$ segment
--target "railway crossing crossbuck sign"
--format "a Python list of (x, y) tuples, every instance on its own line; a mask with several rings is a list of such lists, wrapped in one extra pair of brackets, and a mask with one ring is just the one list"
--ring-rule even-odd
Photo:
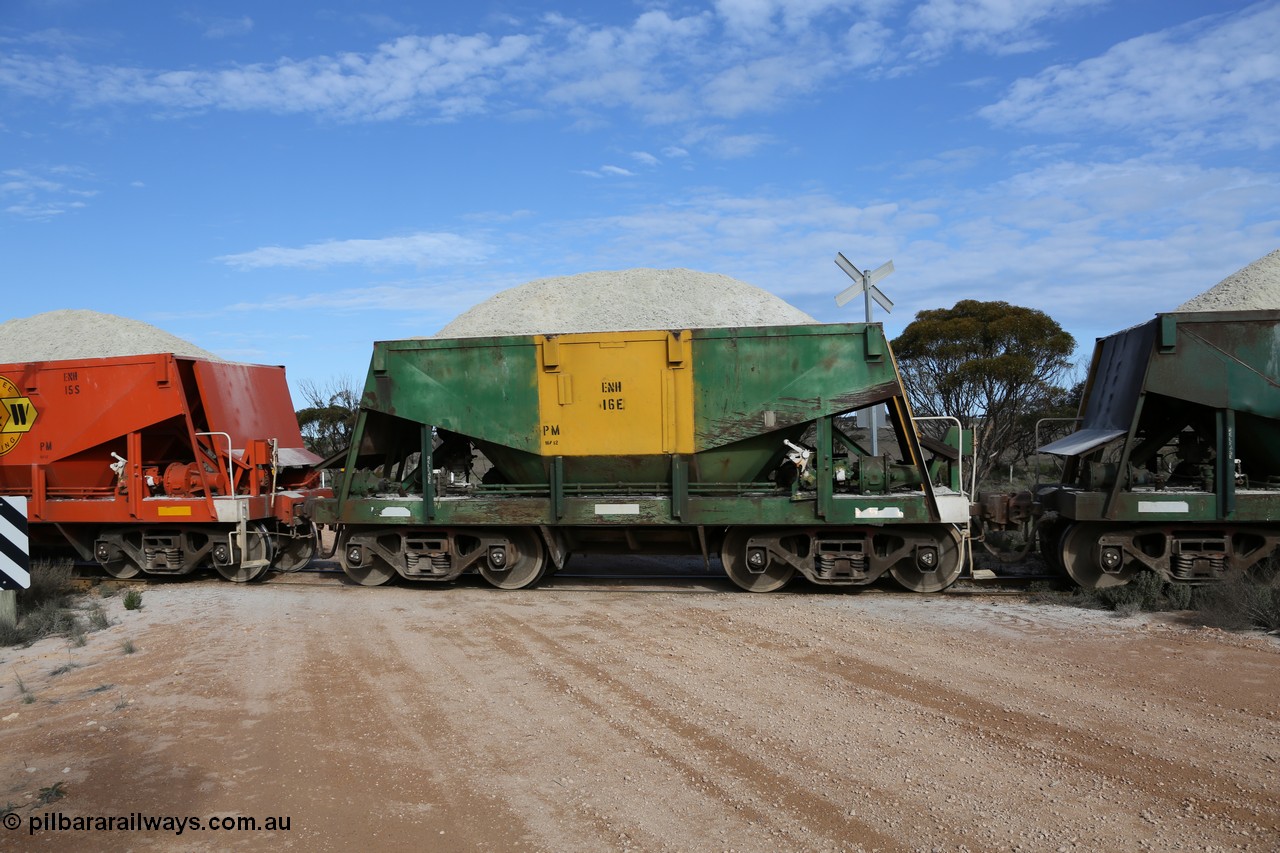
[(9, 590), (30, 588), (27, 510), (27, 497), (0, 497), (0, 589)]

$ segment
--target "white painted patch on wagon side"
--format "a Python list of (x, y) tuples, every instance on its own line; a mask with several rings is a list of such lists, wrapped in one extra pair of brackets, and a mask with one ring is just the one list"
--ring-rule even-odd
[(855, 517), (861, 519), (894, 519), (903, 518), (904, 514), (901, 508), (897, 507), (872, 507), (868, 508), (855, 510)]
[(382, 508), (379, 514), (380, 516), (389, 518), (394, 517), (411, 517), (412, 514), (409, 508), (394, 506)]
[(596, 504), (595, 509), (595, 515), (639, 515), (640, 511), (639, 504)]
[(1184, 501), (1139, 501), (1137, 510), (1141, 513), (1189, 513), (1190, 509), (1189, 504)]

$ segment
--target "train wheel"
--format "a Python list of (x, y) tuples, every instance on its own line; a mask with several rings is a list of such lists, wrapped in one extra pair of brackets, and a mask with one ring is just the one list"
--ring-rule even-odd
[(277, 571), (290, 572), (296, 571), (306, 566), (314, 556), (317, 550), (316, 536), (314, 530), (310, 535), (300, 538), (280, 538), (275, 562), (273, 566)]
[(1061, 549), (1062, 535), (1068, 525), (1060, 521), (1055, 523), (1037, 525), (1034, 534), (1037, 540), (1037, 548), (1046, 565), (1053, 573), (1061, 575), (1067, 573), (1061, 559)]
[(237, 583), (246, 583), (254, 581), (264, 576), (270, 568), (266, 565), (249, 568), (239, 565), (220, 565), (215, 567), (218, 572), (224, 579)]
[(267, 572), (270, 566), (253, 566), (251, 570), (243, 566), (215, 566), (221, 576), (226, 579), (238, 584), (246, 584), (258, 579)]
[(507, 546), (490, 548), (489, 555), (481, 563), (479, 571), (483, 578), (493, 586), (503, 589), (520, 589), (532, 586), (542, 578), (548, 564), (542, 543), (536, 532), (526, 529), (512, 529), (507, 532)]
[(112, 545), (108, 540), (99, 540), (95, 547), (94, 556), (98, 563), (109, 576), (119, 579), (130, 579), (139, 575), (142, 570), (140, 565), (129, 557), (122, 548)]
[(351, 581), (362, 586), (376, 586), (385, 584), (397, 577), (397, 572), (392, 565), (374, 553), (372, 549), (351, 543), (349, 539), (341, 543), (339, 551), (341, 565), (344, 572)]
[(1099, 539), (1111, 529), (1107, 524), (1075, 523), (1065, 530), (1060, 541), (1060, 559), (1067, 573), (1080, 587), (1087, 589), (1100, 589), (1127, 584), (1136, 571), (1134, 566), (1123, 568), (1118, 572), (1105, 572), (1099, 561), (1100, 555), (1098, 547)]
[[(735, 528), (728, 531), (721, 549), (721, 562), (728, 577), (739, 587), (750, 592), (772, 592), (785, 586), (793, 577), (795, 570), (791, 565), (771, 559), (766, 549), (753, 549), (748, 553), (748, 541), (753, 537), (749, 529)], [(759, 562), (765, 563), (760, 571)], [(755, 566), (751, 565), (752, 560), (757, 561)]]
[[(930, 543), (920, 543), (930, 550), (921, 549), (895, 564), (890, 570), (892, 577), (902, 586), (911, 591), (923, 593), (937, 593), (949, 587), (961, 574), (963, 559), (963, 538), (959, 532), (950, 530)], [(932, 567), (920, 564), (932, 562)]]
[(242, 564), (215, 565), (216, 570), (224, 579), (238, 583), (249, 583), (262, 577), (268, 572), (275, 550), (272, 538), (264, 525), (259, 524), (247, 531), (243, 559), (253, 561), (262, 561), (261, 565), (247, 567)]
[(141, 572), (141, 568), (126, 557), (122, 556), (104, 563), (99, 564), (108, 575), (117, 579), (130, 579), (138, 576)]

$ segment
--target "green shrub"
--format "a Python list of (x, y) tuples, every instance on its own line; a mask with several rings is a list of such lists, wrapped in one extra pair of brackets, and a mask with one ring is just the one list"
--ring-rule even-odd
[(19, 612), (35, 610), (51, 600), (62, 606), (72, 591), (71, 583), (73, 566), (71, 561), (52, 561), (40, 560), (32, 564), (30, 574), (30, 588), (18, 592), (17, 600)]
[(1134, 616), (1143, 611), (1143, 602), (1139, 597), (1133, 596), (1118, 602), (1114, 605), (1114, 611), (1118, 616), (1125, 617)]
[(110, 627), (110, 620), (100, 604), (94, 604), (89, 610), (88, 614), (89, 624), (93, 630), (102, 630)]
[(140, 610), (142, 607), (142, 593), (135, 589), (129, 589), (125, 594), (123, 600), (123, 605), (126, 610)]
[(77, 624), (75, 614), (65, 608), (65, 602), (50, 598), (41, 602), (39, 606), (20, 617), (18, 626), (22, 634), (21, 642), (30, 643), (50, 635), (71, 633)]
[(1205, 623), (1215, 627), (1236, 630), (1257, 628), (1268, 631), (1280, 631), (1280, 576), (1265, 570), (1244, 575), (1196, 588), (1192, 604)]
[(6, 622), (0, 622), (0, 646), (13, 646), (20, 645), (25, 642), (25, 636), (20, 628), (16, 625), (11, 625)]
[(1157, 612), (1167, 610), (1185, 610), (1190, 608), (1193, 594), (1193, 586), (1181, 583), (1166, 583), (1161, 576), (1151, 571), (1145, 570), (1137, 573), (1127, 584), (1102, 589), (1090, 590), (1079, 588), (1074, 590), (1069, 603), (1082, 608), (1112, 610), (1123, 616), (1131, 616), (1143, 612)]
[(72, 567), (71, 561), (54, 562), (41, 560), (32, 564), (30, 572), (31, 582), (29, 589), (16, 591), (17, 622), (13, 625), (0, 625), (0, 645), (29, 644), (52, 634), (70, 634), (78, 628), (78, 620), (66, 609), (70, 606)]
[(1163, 610), (1163, 589), (1165, 584), (1162, 578), (1152, 571), (1140, 571), (1126, 584), (1101, 590), (1101, 596), (1113, 609), (1125, 615), (1132, 615), (1138, 612)]
[(1171, 583), (1166, 585), (1164, 593), (1170, 610), (1191, 610), (1194, 587), (1185, 583)]
[(63, 788), (63, 782), (59, 781), (50, 786), (41, 788), (39, 791), (36, 801), (37, 805), (46, 805), (65, 796), (66, 792)]

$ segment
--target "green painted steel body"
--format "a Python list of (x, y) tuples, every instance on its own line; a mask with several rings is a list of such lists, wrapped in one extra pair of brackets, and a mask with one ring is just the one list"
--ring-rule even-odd
[[(315, 502), (312, 513), (318, 523), (413, 525), (549, 525), (572, 526), (697, 525), (911, 524), (938, 522), (938, 509), (914, 429), (898, 424), (906, 462), (899, 469), (920, 471), (879, 494), (837, 494), (832, 484), (836, 462), (830, 450), (815, 455), (816, 488), (801, 496), (766, 480), (786, 454), (785, 440), (796, 441), (816, 428), (819, 447), (842, 444), (835, 416), (879, 403), (906, 414), (905, 396), (881, 326), (872, 323), (686, 330), (674, 335), (689, 341), (693, 376), (692, 453), (635, 455), (621, 447), (615, 455), (578, 457), (545, 455), (539, 418), (538, 371), (544, 369), (538, 336), (390, 341), (376, 343), (345, 476), (333, 500)], [(448, 496), (422, 469), (387, 462), (426, 446), (429, 467), (441, 466), (441, 448), (431, 449), (433, 429), (463, 436), (493, 464), (498, 482)], [(379, 488), (362, 488), (360, 474), (380, 465)]]
[[(1044, 449), (1068, 457), (1063, 483), (1040, 492), (1044, 507), (1072, 520), (1156, 522), (1161, 521), (1240, 521), (1280, 523), (1280, 311), (1164, 313), (1149, 322), (1097, 341), (1083, 406), (1081, 431)], [(1174, 475), (1159, 483), (1158, 452), (1179, 441), (1200, 444), (1202, 474), (1179, 481)], [(1101, 482), (1090, 482), (1090, 460), (1111, 459)], [(1179, 455), (1180, 464), (1193, 465)]]
[(706, 329), (693, 332), (695, 458), (692, 465), (699, 479), (714, 482), (748, 482), (761, 475), (775, 456), (782, 436), (796, 441), (814, 420), (854, 410), (900, 395), (902, 388), (879, 325), (843, 324), (751, 329)]
[(1039, 489), (1036, 496), (1047, 521), (1040, 536), (1049, 556), (1083, 586), (1097, 588), (1125, 583), (1139, 571), (1150, 570), (1171, 581), (1209, 583), (1263, 564), (1269, 555), (1280, 553), (1280, 311), (1165, 313), (1146, 323), (1097, 341), (1082, 406), (1082, 426), (1076, 433), (1041, 449), (1066, 458), (1061, 483)]

